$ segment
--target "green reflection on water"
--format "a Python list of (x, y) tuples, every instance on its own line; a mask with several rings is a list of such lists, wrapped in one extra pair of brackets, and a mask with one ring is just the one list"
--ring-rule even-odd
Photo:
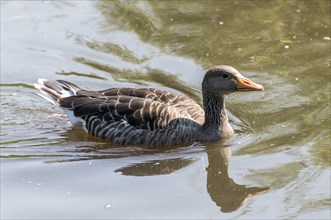
[[(242, 67), (256, 70), (260, 67), (287, 70), (291, 67), (297, 68), (299, 64), (307, 64), (306, 62), (318, 57), (327, 58), (329, 50), (329, 41), (322, 39), (329, 36), (330, 18), (329, 10), (330, 6), (330, 1), (209, 1), (205, 2), (199, 1), (132, 1), (128, 2), (116, 1), (102, 1), (97, 7), (101, 10), (106, 19), (106, 25), (112, 26), (116, 25), (128, 30), (133, 31), (140, 36), (142, 40), (157, 45), (164, 50), (180, 55), (192, 57), (207, 67), (220, 63), (237, 63)], [(301, 55), (296, 59), (291, 59), (296, 55)], [(284, 46), (290, 44), (287, 51)], [(325, 58), (324, 65), (329, 64)], [(306, 49), (311, 49), (308, 55)]]

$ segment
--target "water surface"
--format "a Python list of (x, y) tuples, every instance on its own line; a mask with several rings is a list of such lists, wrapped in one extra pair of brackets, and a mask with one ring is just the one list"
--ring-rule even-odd
[[(191, 1), (1, 1), (1, 193), (1, 219), (45, 219), (94, 219), (162, 218), (209, 219), (331, 219), (330, 206), (330, 79), (330, 1)], [(71, 129), (70, 124), (59, 116), (62, 112), (39, 97), (32, 85), (39, 78), (68, 80), (90, 89), (103, 89), (111, 87), (155, 87), (186, 95), (201, 103), (201, 81), (205, 71), (212, 66), (220, 64), (232, 65), (249, 78), (265, 87), (264, 92), (238, 93), (227, 96), (227, 106), (231, 123), (236, 133), (231, 139), (213, 143), (192, 143), (162, 148), (153, 148), (141, 146), (119, 146), (85, 134), (82, 130)]]

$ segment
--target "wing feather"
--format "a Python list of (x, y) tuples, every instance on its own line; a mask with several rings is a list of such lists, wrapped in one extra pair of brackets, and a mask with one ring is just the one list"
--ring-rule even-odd
[(200, 106), (192, 100), (180, 95), (173, 94), (159, 89), (147, 88), (113, 88), (105, 90), (97, 91), (78, 90), (74, 96), (60, 98), (59, 103), (61, 107), (72, 109), (76, 117), (86, 118), (92, 115), (96, 116), (103, 121), (115, 121), (125, 120), (134, 127), (149, 130), (153, 130), (166, 127), (171, 121), (177, 118), (186, 118), (194, 120), (199, 123), (203, 123), (203, 115), (204, 113)]

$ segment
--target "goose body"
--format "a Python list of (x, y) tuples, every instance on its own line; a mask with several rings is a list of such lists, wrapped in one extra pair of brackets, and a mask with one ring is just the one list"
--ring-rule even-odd
[(233, 132), (228, 120), (224, 103), (225, 95), (235, 91), (263, 90), (263, 87), (242, 76), (237, 70), (229, 66), (217, 66), (206, 72), (202, 85), (203, 101), (203, 109), (194, 101), (186, 96), (174, 94), (163, 90), (150, 88), (111, 88), (106, 90), (94, 91), (90, 91), (82, 89), (74, 84), (63, 80), (51, 81), (40, 78), (35, 86), (41, 92), (38, 94), (51, 103), (60, 107), (66, 112), (72, 124), (76, 125), (81, 123), (84, 129), (91, 134), (112, 142), (122, 144), (173, 145), (190, 141), (216, 141), (226, 137), (230, 136)]

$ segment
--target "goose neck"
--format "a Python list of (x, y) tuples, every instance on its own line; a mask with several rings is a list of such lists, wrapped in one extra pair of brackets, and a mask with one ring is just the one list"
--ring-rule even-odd
[(208, 130), (211, 132), (214, 131), (218, 131), (222, 130), (223, 124), (228, 122), (225, 105), (225, 99), (224, 94), (220, 97), (215, 98), (208, 95), (205, 95), (203, 101), (204, 108), (205, 112), (205, 121), (203, 125), (203, 129)]

